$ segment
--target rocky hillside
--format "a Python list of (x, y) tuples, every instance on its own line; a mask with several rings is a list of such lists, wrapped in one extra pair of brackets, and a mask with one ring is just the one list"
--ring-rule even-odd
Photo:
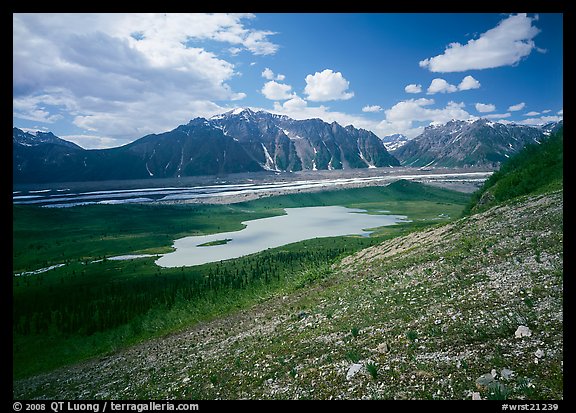
[(391, 240), (362, 251), (329, 268), (311, 269), (298, 275), (298, 289), (264, 297), (258, 306), (114, 354), (14, 383), (14, 398), (82, 399), (205, 399), (477, 399), (563, 399), (563, 191), (544, 194), (521, 197), (478, 214)]

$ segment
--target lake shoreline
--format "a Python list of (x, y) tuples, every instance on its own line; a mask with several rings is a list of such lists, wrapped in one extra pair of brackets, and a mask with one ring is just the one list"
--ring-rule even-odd
[(405, 215), (387, 214), (367, 214), (365, 210), (340, 206), (313, 206), (315, 207), (284, 208), (285, 215), (262, 218), (243, 222), (246, 227), (239, 231), (183, 237), (174, 241), (173, 245), (174, 251), (164, 254), (156, 260), (155, 264), (163, 268), (186, 267), (234, 259), (261, 252), (267, 249), (281, 247), (290, 244), (310, 239), (352, 235), (369, 236), (376, 228), (403, 223), (410, 222)]

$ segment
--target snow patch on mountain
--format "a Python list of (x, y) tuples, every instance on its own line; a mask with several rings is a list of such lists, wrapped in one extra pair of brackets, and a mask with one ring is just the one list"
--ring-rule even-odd
[(271, 171), (278, 171), (270, 154), (266, 147), (262, 142), (261, 144), (262, 148), (264, 152), (266, 160), (265, 164), (263, 166), (264, 169)]

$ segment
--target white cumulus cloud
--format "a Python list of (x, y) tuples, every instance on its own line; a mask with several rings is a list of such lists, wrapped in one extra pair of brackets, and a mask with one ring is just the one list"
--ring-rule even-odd
[(512, 66), (517, 64), (537, 48), (533, 39), (541, 31), (532, 24), (538, 17), (531, 18), (524, 13), (510, 16), (503, 20), (495, 27), (483, 33), (476, 39), (472, 39), (463, 45), (457, 42), (450, 43), (442, 54), (423, 60), (419, 62), (420, 67), (426, 68), (432, 72), (460, 72), (468, 70), (494, 68), (504, 66)]
[(285, 80), (285, 75), (281, 74), (275, 75), (275, 74), (271, 69), (267, 68), (265, 68), (261, 75), (266, 79), (269, 80), (277, 80), (281, 81)]
[(444, 93), (451, 93), (459, 91), (469, 90), (473, 89), (477, 89), (481, 86), (480, 82), (473, 77), (469, 75), (462, 79), (458, 86), (451, 84), (442, 78), (436, 78), (432, 80), (430, 85), (427, 90), (427, 94)]
[(272, 80), (274, 79), (274, 73), (271, 69), (267, 68), (265, 68), (261, 74), (265, 79)]
[(519, 111), (523, 109), (526, 105), (525, 102), (522, 102), (515, 105), (510, 106), (508, 109), (510, 111)]
[(405, 92), (410, 93), (416, 94), (422, 92), (422, 85), (418, 84), (410, 84), (405, 87)]
[(476, 110), (481, 113), (487, 113), (492, 112), (496, 110), (496, 106), (493, 104), (476, 103), (475, 106)]
[(462, 91), (465, 90), (477, 89), (481, 86), (480, 82), (473, 77), (469, 75), (463, 78), (463, 79), (458, 86), (458, 90)]
[(313, 75), (310, 74), (305, 77), (306, 85), (304, 91), (310, 101), (346, 100), (353, 97), (355, 93), (347, 91), (349, 87), (349, 81), (344, 78), (341, 72), (335, 72), (330, 69), (326, 69), (321, 72), (317, 72)]
[(444, 79), (440, 78), (436, 78), (432, 80), (430, 85), (427, 90), (427, 94), (444, 93), (450, 93), (455, 92), (459, 89), (456, 86), (449, 83)]
[(284, 100), (289, 99), (294, 96), (290, 92), (292, 88), (290, 85), (279, 83), (273, 80), (265, 83), (261, 91), (264, 96), (268, 99), (273, 100)]
[(362, 109), (363, 112), (378, 112), (384, 110), (378, 105), (366, 105), (368, 106), (364, 106)]
[(278, 109), (283, 110), (288, 113), (292, 113), (295, 111), (299, 111), (307, 109), (307, 102), (299, 96), (294, 95), (293, 97), (285, 102), (279, 106), (275, 101), (275, 107), (278, 111)]
[(431, 121), (444, 123), (453, 119), (468, 119), (472, 116), (468, 112), (464, 110), (465, 105), (461, 102), (459, 103), (451, 101), (443, 108), (439, 109), (431, 108), (427, 108), (435, 103), (434, 99), (419, 98), (421, 99), (414, 99), (398, 102), (389, 109), (385, 111), (387, 121), (395, 122), (400, 121)]
[(379, 123), (376, 129), (380, 134), (380, 136), (385, 136), (394, 133), (401, 133), (410, 138), (412, 138), (423, 132), (424, 126), (417, 123), (428, 122), (428, 124), (442, 124), (454, 119), (459, 120), (474, 119), (475, 117), (471, 115), (464, 109), (465, 103), (450, 101), (445, 107), (437, 108), (433, 107), (435, 103), (434, 99), (421, 98), (402, 101), (397, 103), (385, 111), (385, 119)]

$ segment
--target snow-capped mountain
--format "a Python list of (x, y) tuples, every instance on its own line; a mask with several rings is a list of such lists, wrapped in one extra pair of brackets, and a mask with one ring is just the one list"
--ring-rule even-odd
[(399, 148), (405, 144), (409, 141), (409, 138), (402, 134), (398, 133), (390, 135), (389, 135), (382, 138), (382, 141), (389, 152), (391, 152)]
[[(203, 175), (219, 175), (238, 172), (318, 170), (399, 166), (399, 161), (388, 153), (380, 139), (371, 132), (351, 126), (343, 127), (335, 122), (330, 124), (318, 119), (296, 120), (262, 111), (256, 112), (249, 109), (237, 109), (208, 119), (197, 118), (168, 132), (148, 135), (121, 147), (99, 150), (85, 150), (71, 143), (74, 147), (63, 146), (60, 139), (39, 144), (42, 134), (33, 135), (14, 128), (14, 183), (125, 179), (156, 178)], [(42, 151), (31, 149), (42, 147)]]
[(509, 157), (517, 152), (529, 143), (538, 143), (547, 137), (541, 129), (533, 127), (498, 123), (483, 119), (471, 121), (464, 121), (454, 120), (442, 125), (427, 126), (422, 134), (413, 139), (392, 153), (406, 166), (432, 167), (436, 166), (449, 167), (481, 167), (496, 168)]
[[(496, 123), (485, 119), (470, 121), (451, 121), (445, 124), (427, 127), (422, 134), (410, 141), (400, 135), (386, 137), (383, 141), (369, 131), (349, 126), (344, 127), (335, 122), (327, 123), (319, 119), (295, 120), (285, 116), (247, 109), (236, 109), (207, 119), (197, 118), (168, 132), (148, 135), (121, 147), (98, 150), (87, 150), (46, 132), (30, 133), (13, 128), (13, 183), (25, 183), (174, 177), (200, 175), (220, 175), (239, 172), (320, 170), (364, 168), (392, 166), (443, 167), (473, 167), (496, 168), (511, 155), (530, 143), (540, 142), (560, 127), (562, 123), (535, 127)], [(389, 153), (384, 145), (397, 145), (406, 142)]]
[(13, 127), (13, 182), (44, 182), (70, 180), (81, 166), (80, 154), (86, 152), (83, 148), (73, 143), (57, 137), (51, 133), (39, 132), (31, 133)]
[(243, 144), (264, 169), (282, 171), (345, 169), (390, 166), (398, 166), (399, 162), (389, 154), (379, 138), (371, 132), (351, 126), (343, 127), (335, 122), (329, 124), (319, 119), (295, 120), (285, 116), (273, 114), (263, 111), (254, 112), (250, 109), (238, 110), (239, 109), (209, 118), (209, 122), (229, 136), (233, 137)]
[(28, 132), (21, 130), (17, 128), (13, 128), (13, 144), (17, 145), (28, 146), (39, 146), (45, 144), (49, 144), (60, 145), (68, 148), (77, 149), (82, 149), (81, 147), (73, 143), (57, 137), (51, 132), (43, 132), (39, 131), (35, 132)]
[(563, 120), (561, 120), (557, 122), (550, 122), (543, 125), (540, 128), (545, 135), (550, 135), (556, 132), (561, 128), (563, 127)]

